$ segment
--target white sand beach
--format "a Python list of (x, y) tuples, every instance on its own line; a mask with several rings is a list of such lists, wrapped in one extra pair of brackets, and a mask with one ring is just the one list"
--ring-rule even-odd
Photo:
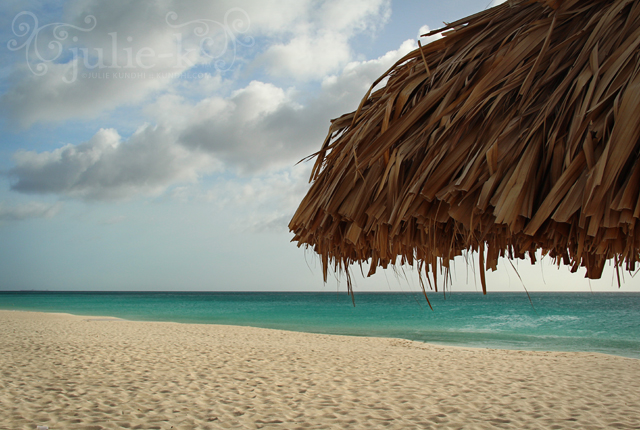
[(343, 428), (348, 429), (473, 428), (555, 429), (640, 428), (640, 360), (588, 353), (532, 352), (445, 347), (404, 340), (321, 335), (232, 326), (126, 321), (118, 319), (16, 311), (0, 311), (0, 429), (34, 429), (41, 425), (53, 429), (193, 429), (244, 428), (287, 429)]

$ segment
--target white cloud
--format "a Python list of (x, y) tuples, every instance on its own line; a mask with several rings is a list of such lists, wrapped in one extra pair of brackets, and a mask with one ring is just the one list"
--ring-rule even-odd
[(339, 34), (333, 33), (327, 33), (320, 35), (314, 35), (304, 34), (294, 38), (287, 43), (273, 45), (262, 58), (270, 75), (281, 77), (292, 77), (299, 80), (320, 78), (327, 74), (335, 71), (340, 65), (344, 65), (351, 57), (351, 50), (346, 38)]
[[(246, 87), (235, 92), (228, 99), (216, 98), (205, 99), (194, 106), (187, 105), (184, 112), (189, 112), (192, 119), (182, 132), (180, 140), (186, 147), (209, 152), (229, 166), (238, 168), (245, 173), (249, 173), (271, 167), (281, 167), (292, 162), (292, 157), (299, 154), (296, 150), (301, 138), (291, 135), (291, 131), (296, 128), (294, 121), (298, 119), (305, 120), (304, 109), (293, 100), (292, 93), (268, 83), (253, 81)], [(175, 111), (182, 111), (182, 104), (171, 109)]]
[(9, 172), (12, 183), (11, 188), (22, 193), (41, 194), (56, 194), (91, 200), (125, 199), (137, 194), (150, 195), (161, 193), (172, 184), (186, 182), (195, 182), (202, 173), (212, 169), (215, 163), (205, 154), (200, 154), (175, 144), (171, 131), (160, 127), (145, 126), (141, 128), (124, 143), (116, 131), (112, 129), (102, 129), (88, 141), (78, 145), (67, 145), (50, 152), (21, 151), (14, 155), (15, 165)]
[[(184, 145), (210, 153), (218, 159), (246, 173), (258, 172), (271, 168), (281, 168), (294, 163), (318, 149), (328, 130), (330, 120), (356, 108), (372, 82), (401, 57), (416, 47), (415, 41), (406, 41), (398, 50), (389, 52), (380, 58), (368, 61), (348, 63), (339, 75), (326, 77), (322, 82), (320, 94), (303, 105), (296, 100), (297, 93), (292, 90), (284, 90), (271, 84), (255, 81), (235, 93), (229, 99), (213, 98), (205, 99), (194, 105), (175, 99), (165, 101), (164, 111), (180, 112), (192, 119), (186, 125), (180, 139)], [(184, 124), (186, 119), (178, 117), (174, 121)], [(178, 103), (169, 108), (171, 102)]]
[(380, 26), (389, 18), (391, 13), (390, 6), (390, 2), (385, 0), (330, 0), (322, 3), (319, 7), (318, 13), (313, 13), (317, 20), (322, 23), (322, 27), (337, 31), (346, 32), (351, 36), (354, 32), (366, 30), (370, 28), (374, 29)]
[(71, 84), (64, 81), (68, 74), (69, 65), (51, 64), (45, 76), (35, 76), (24, 66), (15, 74), (20, 76), (16, 83), (0, 100), (0, 107), (8, 117), (22, 127), (28, 127), (37, 122), (46, 121), (59, 121), (75, 118), (93, 117), (103, 110), (112, 109), (123, 103), (131, 103), (141, 101), (151, 92), (163, 88), (169, 79), (145, 79), (137, 76), (131, 72), (91, 72), (97, 76), (103, 73), (109, 73), (109, 78), (95, 78), (79, 79)]
[[(136, 195), (157, 195), (173, 185), (197, 182), (200, 176), (216, 170), (230, 169), (246, 175), (262, 175), (290, 167), (304, 157), (316, 151), (326, 136), (330, 119), (355, 109), (372, 82), (401, 57), (416, 47), (415, 41), (406, 41), (397, 51), (391, 51), (376, 60), (348, 63), (339, 75), (331, 76), (323, 80), (319, 95), (302, 103), (297, 100), (298, 95), (294, 89), (283, 89), (269, 83), (254, 81), (225, 98), (217, 96), (203, 98), (196, 103), (177, 94), (162, 95), (147, 111), (155, 120), (156, 126), (144, 126), (124, 141), (114, 129), (102, 129), (89, 141), (76, 145), (70, 144), (49, 152), (20, 151), (14, 155), (15, 167), (9, 171), (12, 181), (12, 189), (23, 193), (54, 194), (89, 200), (127, 199)], [(183, 189), (175, 195), (186, 195)]]
[(11, 206), (8, 205), (3, 202), (0, 202), (0, 222), (5, 221), (17, 221), (35, 218), (50, 218), (56, 215), (62, 207), (62, 203), (58, 202), (54, 204), (50, 204), (39, 202), (32, 202)]
[(249, 215), (237, 218), (231, 227), (238, 231), (266, 232), (271, 231), (288, 231), (287, 225), (299, 203), (306, 193), (309, 187), (308, 180), (311, 166), (307, 164), (298, 164), (298, 165), (252, 177), (248, 179), (237, 178), (217, 183), (201, 196), (204, 200), (214, 202), (222, 209), (232, 210), (240, 208)]
[(325, 103), (329, 103), (329, 100), (340, 100), (340, 105), (345, 105), (335, 116), (339, 115), (349, 110), (355, 110), (372, 83), (385, 72), (398, 60), (408, 53), (417, 48), (417, 43), (413, 40), (405, 40), (397, 50), (387, 52), (382, 56), (374, 60), (352, 62), (346, 65), (339, 75), (332, 75), (325, 78), (322, 83), (322, 92), (320, 98)]
[[(44, 27), (51, 22), (40, 22), (37, 15), (23, 15), (20, 20), (27, 22), (37, 34), (37, 43), (25, 43), (31, 34), (14, 36), (16, 55), (24, 55), (22, 63), (16, 63), (10, 80), (11, 84), (0, 100), (0, 107), (14, 124), (25, 128), (40, 122), (53, 122), (76, 118), (94, 118), (102, 112), (111, 110), (123, 105), (135, 105), (171, 89), (181, 81), (191, 80), (192, 74), (207, 73), (214, 81), (231, 69), (237, 69), (267, 44), (271, 44), (260, 61), (275, 75), (300, 79), (320, 79), (327, 73), (336, 71), (351, 59), (349, 40), (356, 33), (374, 28), (384, 22), (389, 16), (389, 0), (359, 1), (335, 0), (245, 1), (167, 0), (160, 2), (85, 0), (76, 0), (66, 3), (60, 29), (67, 32), (66, 37), (56, 38), (52, 27)], [(41, 74), (37, 67), (46, 67), (46, 73)]]
[(441, 33), (438, 33), (434, 35), (430, 36), (423, 36), (431, 31), (430, 27), (427, 25), (423, 25), (419, 30), (417, 37), (418, 37), (423, 46), (434, 41), (442, 38), (443, 37)]
[(307, 20), (297, 23), (290, 39), (272, 45), (260, 59), (270, 74), (281, 77), (292, 77), (299, 80), (320, 79), (328, 73), (333, 73), (348, 62), (352, 56), (349, 40), (357, 33), (369, 29), (373, 29), (385, 23), (390, 15), (389, 2), (385, 0), (365, 1), (330, 0), (322, 3), (314, 10), (309, 10)]
[(213, 78), (237, 65), (243, 47), (248, 49), (254, 40), (248, 38), (252, 23), (249, 16), (230, 2), (226, 4), (201, 0), (154, 2), (138, 2), (87, 0), (77, 0), (66, 5), (64, 20), (61, 26), (55, 27), (39, 21), (35, 14), (27, 13), (19, 17), (17, 23), (23, 22), (32, 26), (28, 34), (15, 33), (13, 49), (24, 58), (23, 63), (17, 63), (11, 77), (12, 84), (0, 101), (3, 111), (19, 126), (28, 127), (37, 122), (59, 121), (74, 118), (91, 118), (106, 110), (110, 110), (122, 105), (140, 103), (152, 94), (168, 89), (177, 81), (192, 78), (188, 72), (198, 65)]

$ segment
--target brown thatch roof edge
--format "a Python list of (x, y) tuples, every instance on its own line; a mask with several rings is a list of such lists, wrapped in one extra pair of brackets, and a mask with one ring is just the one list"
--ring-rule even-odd
[(332, 121), (328, 135), (319, 152), (311, 175), (312, 185), (289, 225), (299, 246), (312, 247), (321, 257), (326, 282), (328, 267), (348, 272), (350, 264), (369, 262), (369, 275), (390, 264), (415, 264), (432, 276), (437, 291), (437, 269), (447, 271), (453, 258), (466, 250), (479, 253), (482, 287), (486, 293), (484, 269), (497, 269), (498, 257), (535, 259), (536, 249), (575, 271), (584, 266), (590, 279), (600, 278), (605, 262), (612, 259), (615, 267), (633, 271), (640, 254), (640, 164), (640, 0), (575, 0), (553, 1), (514, 0), (455, 22), (429, 34), (443, 33), (445, 37), (408, 54), (371, 86), (389, 78), (384, 87), (366, 95), (357, 110)]

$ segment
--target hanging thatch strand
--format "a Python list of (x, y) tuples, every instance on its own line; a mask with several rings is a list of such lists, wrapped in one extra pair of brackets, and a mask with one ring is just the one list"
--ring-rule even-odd
[(613, 259), (615, 267), (633, 271), (640, 255), (640, 0), (514, 0), (450, 24), (429, 34), (442, 33), (445, 37), (407, 54), (373, 84), (372, 89), (388, 78), (384, 87), (366, 95), (356, 111), (334, 119), (311, 174), (312, 185), (289, 225), (299, 245), (311, 246), (321, 257), (326, 282), (328, 266), (348, 271), (350, 264), (370, 262), (370, 275), (380, 266), (416, 263), (436, 280), (437, 264), (447, 272), (451, 260), (466, 250), (479, 253), (481, 281), (485, 292), (484, 270), (495, 270), (499, 256), (535, 259), (536, 249), (575, 270), (584, 265), (590, 279), (600, 278), (605, 261)]

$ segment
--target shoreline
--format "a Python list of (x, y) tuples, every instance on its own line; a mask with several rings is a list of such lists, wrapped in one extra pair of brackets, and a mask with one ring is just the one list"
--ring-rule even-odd
[(640, 427), (640, 368), (636, 359), (596, 353), (525, 351), (443, 346), (399, 339), (317, 334), (240, 326), (134, 321), (98, 316), (4, 310), (0, 312), (0, 340), (4, 346), (0, 351), (0, 402), (5, 406), (3, 421), (8, 428), (32, 428), (42, 424), (52, 429), (155, 428), (160, 429), (217, 428), (262, 428), (285, 429), (334, 428), (549, 428), (555, 424), (565, 428)]
[(66, 312), (62, 312), (31, 310), (24, 310), (4, 309), (0, 308), (0, 312), (6, 311), (13, 312), (40, 313), (66, 315), (74, 317), (85, 317), (93, 319), (115, 320), (135, 322), (162, 323), (188, 324), (197, 325), (210, 325), (228, 327), (245, 327), (258, 329), (282, 331), (286, 332), (308, 334), (315, 334), (331, 336), (342, 336), (358, 338), (391, 339), (413, 342), (439, 347), (486, 350), (534, 352), (571, 353), (598, 354), (606, 356), (630, 359), (635, 360), (640, 360), (640, 357), (633, 357), (597, 351), (590, 351), (586, 350), (582, 351), (541, 349), (527, 349), (505, 348), (498, 345), (476, 346), (461, 344), (431, 342), (399, 337), (390, 337), (361, 334), (347, 334), (324, 332), (315, 332), (283, 328), (264, 327), (251, 325), (225, 324), (202, 322), (193, 322), (131, 319), (110, 316), (86, 314), (74, 314)]

